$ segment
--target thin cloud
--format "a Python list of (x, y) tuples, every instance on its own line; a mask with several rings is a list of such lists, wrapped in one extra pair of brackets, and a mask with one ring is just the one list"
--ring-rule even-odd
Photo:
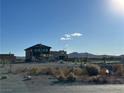
[(74, 33), (72, 34), (71, 35), (71, 36), (76, 37), (81, 37), (83, 35), (80, 33)]
[(70, 34), (65, 34), (64, 36), (68, 38), (72, 37), (71, 36)]
[(71, 38), (67, 37), (61, 37), (60, 40), (66, 41), (67, 40), (71, 40)]
[(83, 35), (81, 33), (75, 32), (76, 33), (68, 34), (64, 34), (64, 36), (59, 39), (64, 41), (68, 40), (71, 40), (76, 37), (81, 37)]

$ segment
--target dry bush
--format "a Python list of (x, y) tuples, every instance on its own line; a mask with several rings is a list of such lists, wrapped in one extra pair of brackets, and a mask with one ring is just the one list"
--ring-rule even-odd
[(34, 67), (30, 69), (29, 70), (29, 74), (32, 75), (37, 75), (38, 73), (38, 68)]
[(95, 64), (90, 64), (86, 66), (87, 71), (90, 76), (94, 76), (99, 74), (100, 72), (100, 66)]
[(70, 68), (65, 68), (67, 67), (63, 68), (58, 68), (53, 70), (54, 74), (52, 75), (54, 76), (60, 81), (65, 81), (63, 80), (70, 81), (74, 81), (78, 78), (83, 75), (87, 75), (87, 71), (86, 68), (80, 69), (82, 68), (72, 68), (74, 69)]
[(65, 81), (67, 78), (64, 74), (62, 70), (58, 70), (59, 73), (60, 74), (56, 73), (58, 74), (55, 74), (55, 76), (59, 81)]
[(38, 68), (34, 67), (30, 69), (29, 72), (31, 75), (37, 75), (44, 74), (49, 75), (53, 75), (54, 71), (54, 68), (46, 67), (42, 67)]
[(82, 74), (82, 69), (80, 68), (75, 68), (74, 67), (73, 72), (76, 76), (81, 76)]
[(38, 70), (39, 74), (44, 74), (49, 75), (53, 75), (54, 70), (53, 72), (54, 69), (49, 67), (48, 67), (40, 67)]
[(66, 79), (66, 77), (62, 75), (58, 75), (60, 76), (57, 76), (57, 79), (60, 81), (65, 81)]
[(113, 67), (115, 75), (122, 76), (124, 75), (124, 65), (122, 64), (117, 64), (113, 65)]
[(76, 77), (72, 71), (72, 69), (68, 68), (59, 68), (56, 70), (54, 70), (54, 76), (60, 81), (75, 81), (76, 79)]
[(58, 68), (46, 68), (41, 70), (44, 70), (42, 72), (43, 74), (52, 75), (57, 78), (65, 76), (63, 72), (64, 72), (62, 69)]
[(75, 68), (74, 67), (73, 72), (76, 76), (88, 75), (88, 73), (86, 69), (87, 68), (81, 68), (77, 67), (79, 68)]
[(27, 68), (25, 68), (21, 71), (24, 72), (28, 72), (29, 69)]
[(90, 82), (96, 81), (98, 78), (98, 76), (90, 76), (92, 77), (88, 77), (87, 80)]
[(67, 77), (67, 81), (74, 82), (72, 81), (76, 81), (76, 77), (77, 78), (73, 72), (70, 72), (68, 76)]
[(64, 67), (66, 68), (61, 68), (60, 70), (62, 71), (65, 76), (67, 76), (71, 71), (72, 73), (72, 69), (70, 68)]
[(103, 84), (107, 83), (107, 78), (99, 75), (95, 76), (92, 76), (88, 78), (88, 81), (96, 84)]
[(101, 68), (100, 73), (101, 76), (106, 76), (107, 75), (106, 70), (108, 69), (104, 68)]
[(60, 68), (56, 68), (52, 67), (54, 68), (50, 67), (42, 67), (38, 68), (34, 67), (32, 68), (31, 68), (27, 71), (32, 75), (36, 75), (43, 74), (56, 76), (61, 75), (63, 73), (65, 75), (69, 74), (69, 72), (70, 74), (69, 69), (65, 68), (67, 69), (63, 68), (64, 69)]
[(18, 74), (28, 72), (28, 68), (19, 68), (13, 71), (11, 72), (14, 74)]
[[(54, 68), (46, 67), (38, 67), (40, 68), (36, 67), (32, 67), (34, 68), (30, 68), (26, 71), (29, 72), (30, 75), (40, 75), (40, 74), (53, 75), (55, 71), (55, 69)], [(22, 69), (21, 72), (23, 71), (24, 73), (25, 69), (24, 72)]]
[(51, 75), (53, 75), (53, 68), (47, 67), (49, 68), (44, 68), (44, 74)]
[(86, 68), (87, 67), (83, 68), (82, 69), (82, 75), (86, 75), (87, 77), (88, 73), (88, 72)]
[(56, 76), (60, 75), (61, 73), (62, 75), (62, 70), (59, 68), (52, 68), (51, 71), (51, 75)]

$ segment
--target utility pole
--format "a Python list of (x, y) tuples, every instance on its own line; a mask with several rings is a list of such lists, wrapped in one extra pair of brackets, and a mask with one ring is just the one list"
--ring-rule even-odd
[(106, 55), (103, 55), (103, 61), (105, 65), (106, 63)]

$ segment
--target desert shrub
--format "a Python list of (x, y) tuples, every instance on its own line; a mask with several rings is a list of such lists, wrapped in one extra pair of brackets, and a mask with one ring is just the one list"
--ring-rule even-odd
[(23, 73), (28, 72), (29, 69), (28, 68), (24, 68), (23, 70), (22, 68), (22, 72), (25, 72)]
[(51, 75), (55, 76), (64, 75), (64, 74), (60, 68), (52, 68), (51, 71)]
[(95, 84), (98, 80), (98, 77), (96, 76), (92, 76), (87, 78), (88, 82), (95, 82)]
[(76, 76), (81, 76), (82, 74), (82, 69), (80, 68), (75, 68), (74, 67), (73, 72)]
[(67, 67), (59, 69), (62, 71), (65, 76), (69, 75), (69, 73), (73, 71), (72, 68), (68, 68)]
[(61, 68), (57, 69), (54, 73), (54, 76), (60, 81), (71, 81), (71, 82), (76, 80), (76, 77), (70, 68)]
[(41, 67), (39, 71), (40, 73), (40, 74), (53, 75), (54, 69), (55, 68), (46, 67), (42, 67), (42, 69)]
[(32, 75), (37, 75), (38, 73), (38, 68), (32, 68), (29, 70), (29, 74)]
[(67, 77), (67, 81), (73, 82), (76, 81), (76, 77), (72, 71)]
[(66, 77), (62, 75), (58, 75), (60, 76), (57, 76), (57, 79), (60, 81), (66, 81)]
[(40, 75), (40, 74), (53, 75), (55, 71), (55, 69), (54, 68), (46, 67), (38, 67), (40, 68), (36, 67), (38, 68), (34, 67), (32, 68), (31, 68), (27, 71), (31, 74), (29, 75)]
[(77, 76), (87, 75), (88, 73), (86, 69), (87, 68), (81, 68), (77, 67), (79, 68), (74, 68), (73, 71), (73, 73)]
[(49, 75), (53, 75), (53, 68), (45, 68), (44, 71), (45, 74)]
[(29, 72), (31, 75), (37, 75), (44, 74), (49, 75), (53, 75), (54, 70), (53, 72), (54, 69), (52, 68), (46, 67), (42, 67), (38, 68), (34, 67), (30, 69)]
[(102, 76), (98, 78), (97, 81), (98, 84), (106, 84), (108, 82), (106, 77), (102, 77)]
[(39, 70), (40, 74), (46, 74), (48, 70), (46, 67), (40, 67)]
[(101, 76), (106, 76), (107, 75), (106, 70), (109, 70), (105, 68), (101, 68), (100, 73)]
[(87, 71), (90, 76), (94, 76), (99, 74), (100, 70), (100, 66), (99, 66), (95, 64), (90, 64), (86, 66)]
[(22, 73), (22, 70), (20, 69), (17, 69), (11, 73), (15, 74)]
[(12, 71), (13, 74), (16, 74), (28, 72), (28, 68), (19, 68), (17, 69)]
[(124, 75), (124, 65), (122, 64), (117, 64), (113, 65), (113, 67), (115, 75), (121, 76)]
[(54, 76), (60, 81), (65, 81), (67, 78), (64, 73), (62, 69), (58, 68), (60, 69), (56, 69), (54, 73)]
[(88, 75), (88, 72), (85, 66), (83, 69), (82, 67), (82, 75)]
[(107, 78), (102, 76), (98, 76), (100, 75), (96, 76), (92, 76), (88, 78), (88, 81), (96, 84), (103, 84), (107, 83)]
[(110, 64), (104, 64), (100, 67), (103, 68), (105, 68), (109, 70), (109, 71), (113, 71), (113, 66)]
[(66, 69), (62, 68), (64, 69), (60, 68), (48, 67), (43, 67), (39, 68), (32, 68), (29, 70), (30, 74), (35, 75), (41, 74), (50, 75), (57, 76), (62, 74), (63, 73), (65, 75), (69, 74), (69, 69)]

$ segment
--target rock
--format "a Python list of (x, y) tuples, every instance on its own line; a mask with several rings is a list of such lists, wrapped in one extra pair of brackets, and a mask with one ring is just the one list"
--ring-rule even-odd
[(24, 77), (23, 81), (30, 80), (33, 78), (29, 75), (30, 76), (24, 76)]

